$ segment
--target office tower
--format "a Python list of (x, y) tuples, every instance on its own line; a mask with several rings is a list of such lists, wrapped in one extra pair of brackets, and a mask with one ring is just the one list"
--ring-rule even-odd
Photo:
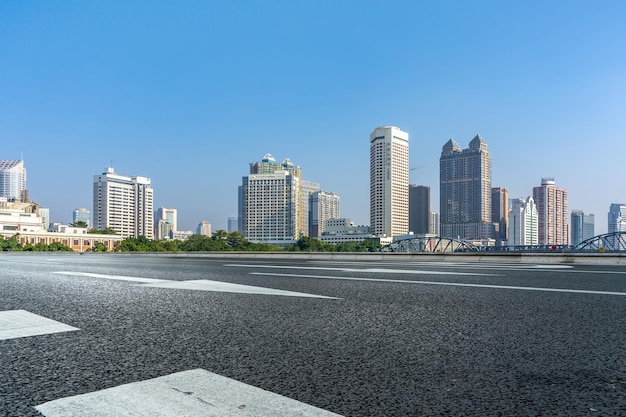
[(198, 224), (196, 232), (196, 234), (208, 236), (212, 236), (212, 228), (211, 224), (207, 221), (202, 221), (202, 222)]
[(491, 181), (491, 158), (485, 141), (478, 135), (469, 142), (469, 148), (462, 150), (452, 138), (443, 146), (440, 161), (440, 186), (441, 236), (450, 238), (471, 239), (490, 239), (495, 237), (495, 225), (492, 220)]
[(409, 231), (415, 234), (425, 234), (429, 233), (430, 199), (430, 187), (411, 184), (409, 186)]
[(106, 172), (94, 176), (93, 211), (94, 222), (93, 227), (100, 230), (107, 228), (111, 228), (124, 238), (144, 236), (149, 239), (153, 239), (154, 235), (153, 224), (153, 191), (149, 178), (138, 176), (126, 176), (115, 173), (113, 168), (107, 168)]
[(164, 219), (155, 219), (156, 231), (156, 239), (160, 240), (164, 240), (172, 238), (172, 232), (174, 231), (172, 223), (171, 223)]
[(73, 211), (72, 221), (74, 225), (78, 222), (83, 222), (89, 227), (91, 218), (91, 214), (89, 210), (85, 208), (78, 208)]
[[(612, 203), (609, 210), (608, 217), (608, 233), (626, 232), (626, 204)], [(623, 247), (622, 240), (615, 238), (613, 241), (613, 248), (616, 250), (626, 250), (626, 247)]]
[(508, 231), (508, 245), (521, 246), (537, 245), (539, 241), (538, 238), (538, 213), (536, 205), (532, 197), (528, 197), (526, 200), (519, 198), (513, 200), (511, 210), (509, 214)]
[(23, 160), (0, 160), (0, 197), (18, 201), (24, 199), (24, 193), (26, 190), (26, 171)]
[(228, 233), (233, 233), (231, 232), (239, 231), (239, 226), (238, 228), (239, 222), (239, 218), (237, 217), (228, 217), (227, 229)]
[(312, 194), (320, 190), (320, 184), (308, 181), (303, 180), (301, 183), (301, 194), (302, 206), (300, 222), (300, 230), (302, 230), (304, 234), (310, 236), (310, 223), (311, 219), (310, 210), (310, 198)]
[(42, 226), (44, 230), (48, 230), (48, 229), (50, 225), (50, 212), (49, 208), (39, 208), (39, 216), (42, 220)]
[(508, 224), (508, 219), (509, 209), (508, 205), (509, 197), (507, 188), (496, 187), (491, 189), (492, 199), (492, 222), (498, 225), (495, 237), (497, 239), (497, 243), (501, 244), (507, 240)]
[(585, 214), (585, 212), (581, 210), (572, 210), (571, 215), (571, 245), (574, 246), (586, 240), (595, 236), (594, 225), (594, 214)]
[(282, 243), (291, 243), (303, 234), (302, 226), (301, 169), (287, 159), (279, 165), (270, 154), (266, 154), (262, 161), (250, 164), (250, 174), (242, 178), (242, 185), (239, 190), (240, 200), (241, 233), (251, 242)]
[(178, 231), (177, 222), (177, 209), (173, 208), (166, 208), (162, 207), (157, 209), (155, 213), (155, 224), (159, 225), (159, 222), (164, 221), (168, 223), (171, 227), (163, 228), (163, 230), (168, 232), (163, 235), (160, 233), (161, 227), (157, 227), (157, 239), (164, 239), (169, 237), (172, 231)]
[(394, 126), (377, 127), (370, 135), (370, 226), (375, 235), (389, 237), (405, 235), (409, 232), (409, 200), (408, 195), (409, 163), (409, 134)]
[(324, 191), (316, 191), (310, 195), (309, 213), (310, 215), (310, 225), (309, 236), (316, 237), (320, 237), (326, 230), (327, 220), (340, 218), (340, 198), (337, 193)]
[(429, 232), (427, 233), (439, 236), (440, 234), (440, 217), (439, 213), (435, 212), (430, 212), (429, 215)]
[(541, 187), (533, 187), (533, 198), (537, 207), (538, 218), (539, 245), (566, 245), (569, 243), (567, 214), (567, 190), (556, 188), (554, 178), (542, 178)]

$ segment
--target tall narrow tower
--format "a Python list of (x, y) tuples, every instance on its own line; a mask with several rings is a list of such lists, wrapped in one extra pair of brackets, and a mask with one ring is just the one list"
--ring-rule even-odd
[(533, 187), (533, 198), (537, 206), (538, 218), (538, 232), (540, 245), (557, 245), (569, 243), (568, 229), (567, 206), (567, 190), (556, 187), (554, 178), (542, 178), (541, 187)]
[(0, 160), (0, 196), (9, 199), (13, 199), (19, 201), (22, 197), (26, 189), (26, 171), (23, 160)]
[(370, 135), (370, 225), (375, 235), (391, 237), (408, 234), (409, 226), (409, 200), (408, 196), (409, 188), (409, 134), (394, 126), (377, 127)]

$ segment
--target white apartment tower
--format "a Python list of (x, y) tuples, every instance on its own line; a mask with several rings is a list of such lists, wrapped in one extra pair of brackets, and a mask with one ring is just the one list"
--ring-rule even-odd
[(114, 230), (124, 238), (144, 236), (149, 239), (154, 239), (153, 218), (153, 192), (150, 179), (145, 177), (120, 175), (114, 172), (113, 168), (107, 168), (106, 172), (94, 176), (93, 201), (93, 227), (100, 230), (110, 228)]
[(528, 197), (525, 201), (523, 198), (514, 199), (509, 213), (508, 222), (508, 244), (514, 246), (538, 245), (538, 212), (534, 201), (532, 197)]
[(0, 197), (3, 197), (9, 200), (14, 200), (18, 201), (22, 199), (23, 194), (26, 190), (26, 171), (23, 160), (0, 160)]
[(320, 237), (326, 230), (328, 219), (336, 219), (340, 218), (340, 198), (338, 194), (333, 192), (329, 192), (321, 190), (313, 193), (310, 196), (309, 213), (310, 221), (309, 228), (309, 235), (313, 237)]
[(377, 127), (370, 135), (370, 227), (375, 235), (391, 237), (408, 234), (409, 227), (409, 134), (394, 126)]

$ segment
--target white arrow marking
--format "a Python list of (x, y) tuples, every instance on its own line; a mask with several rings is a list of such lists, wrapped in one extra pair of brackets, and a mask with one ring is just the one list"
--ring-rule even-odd
[(272, 295), (313, 298), (332, 299), (339, 299), (339, 298), (313, 294), (282, 290), (278, 289), (223, 282), (219, 281), (207, 280), (176, 281), (137, 277), (110, 275), (90, 273), (76, 272), (57, 271), (52, 273), (61, 275), (80, 276), (135, 282), (141, 283), (143, 287), (178, 289), (234, 293), (249, 294)]
[(177, 416), (200, 417), (233, 417), (247, 416), (270, 417), (342, 417), (337, 414), (228, 378), (200, 369), (196, 369), (168, 375), (144, 381), (127, 384), (95, 392), (55, 400), (34, 407), (46, 417), (124, 417), (137, 416), (164, 417)]
[(12, 310), (10, 311), (4, 311), (0, 312), (0, 340), (12, 339), (17, 338), (40, 335), (79, 330), (78, 328), (72, 327), (48, 318), (37, 315), (24, 310)]

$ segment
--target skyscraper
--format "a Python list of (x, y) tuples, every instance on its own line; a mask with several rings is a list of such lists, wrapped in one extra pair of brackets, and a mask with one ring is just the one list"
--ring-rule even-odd
[(288, 159), (279, 165), (270, 154), (266, 154), (261, 162), (250, 163), (250, 174), (242, 178), (242, 185), (239, 189), (240, 203), (241, 232), (250, 242), (263, 242), (279, 244), (284, 243), (290, 243), (298, 239), (304, 232), (302, 228), (302, 203), (301, 170)]
[(525, 201), (523, 198), (514, 199), (512, 202), (511, 212), (509, 213), (508, 226), (508, 237), (507, 244), (517, 246), (521, 245), (525, 246), (538, 244), (538, 213), (535, 203), (532, 197), (528, 197)]
[(409, 134), (394, 126), (377, 127), (370, 135), (370, 226), (374, 234), (381, 236), (393, 237), (407, 234), (409, 230), (409, 203), (408, 192), (409, 168)]
[[(239, 231), (239, 221), (238, 217), (228, 217), (227, 224), (227, 229), (228, 233)], [(242, 186), (238, 187), (241, 188), (241, 187)]]
[(312, 194), (320, 190), (320, 184), (309, 181), (302, 180), (301, 185), (301, 192), (302, 206), (300, 223), (301, 223), (300, 229), (302, 230), (305, 235), (310, 235), (310, 198)]
[(595, 235), (594, 229), (595, 229), (594, 214), (585, 214), (585, 212), (581, 210), (572, 210), (571, 215), (571, 245), (574, 246), (587, 239), (594, 237)]
[(26, 171), (23, 160), (0, 160), (0, 197), (3, 197), (9, 200), (20, 200), (23, 198), (23, 194), (26, 190)]
[(113, 168), (107, 168), (106, 172), (94, 176), (93, 201), (93, 212), (94, 222), (93, 227), (100, 230), (110, 228), (114, 230), (124, 238), (144, 236), (149, 239), (154, 239), (153, 220), (153, 191), (149, 178), (137, 176), (126, 176), (115, 173)]
[(495, 236), (499, 244), (507, 240), (508, 232), (508, 224), (509, 208), (508, 204), (509, 198), (507, 188), (496, 187), (491, 189), (492, 197), (492, 222), (498, 225), (498, 229)]
[(207, 221), (203, 221), (197, 225), (196, 234), (204, 235), (207, 236), (211, 236), (212, 234), (212, 227), (210, 222)]
[(411, 184), (409, 186), (409, 231), (418, 234), (425, 234), (429, 233), (430, 201), (430, 187)]
[[(626, 204), (612, 203), (609, 210), (608, 217), (608, 233), (622, 232), (626, 232)], [(621, 244), (622, 240), (618, 239), (614, 239), (613, 243), (613, 247), (617, 250), (626, 250)]]
[(537, 206), (539, 243), (541, 245), (567, 245), (569, 242), (568, 230), (567, 205), (567, 190), (555, 187), (554, 178), (542, 178), (541, 187), (533, 187), (533, 198)]
[(91, 222), (90, 219), (91, 215), (88, 209), (84, 208), (78, 208), (73, 211), (73, 213), (72, 220), (75, 225), (78, 222), (84, 222), (88, 228)]
[(467, 239), (490, 239), (495, 237), (495, 226), (492, 220), (491, 181), (491, 158), (485, 141), (478, 135), (470, 141), (468, 149), (461, 150), (460, 146), (451, 138), (443, 147), (440, 159), (440, 209), (441, 235), (445, 237)]
[(316, 191), (310, 195), (309, 213), (310, 221), (310, 226), (309, 235), (313, 237), (320, 237), (326, 230), (327, 224), (327, 220), (340, 218), (340, 199), (339, 194), (325, 191)]

